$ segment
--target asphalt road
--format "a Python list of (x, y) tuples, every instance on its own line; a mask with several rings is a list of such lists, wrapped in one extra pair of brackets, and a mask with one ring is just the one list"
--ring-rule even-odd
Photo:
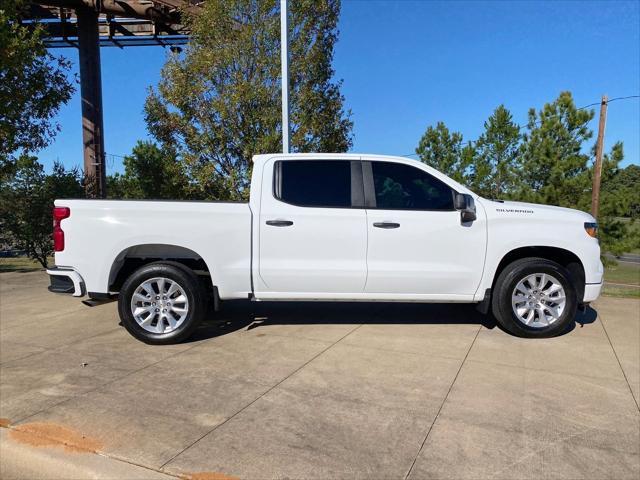
[(618, 258), (619, 261), (624, 261), (626, 262), (640, 264), (640, 255), (630, 254), (624, 254), (619, 257)]
[(236, 304), (220, 318), (207, 322), (192, 342), (171, 346), (148, 346), (134, 340), (119, 326), (114, 303), (88, 309), (76, 299), (47, 293), (44, 273), (0, 273), (0, 478), (132, 478), (247, 479), (288, 478), (304, 479), (353, 478), (439, 479), (640, 478), (640, 300), (602, 298), (579, 319), (583, 324), (557, 339), (529, 340), (512, 337), (487, 322), (470, 306), (374, 304)]
[(626, 253), (619, 256), (615, 256), (608, 254), (606, 256), (617, 261), (625, 263), (640, 264), (640, 255), (634, 254)]

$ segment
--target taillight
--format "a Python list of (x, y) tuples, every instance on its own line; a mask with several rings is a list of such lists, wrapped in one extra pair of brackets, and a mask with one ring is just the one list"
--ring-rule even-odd
[(54, 207), (53, 212), (53, 231), (54, 251), (57, 252), (63, 251), (65, 246), (65, 241), (64, 232), (61, 228), (61, 221), (66, 218), (70, 217), (70, 209), (67, 207)]

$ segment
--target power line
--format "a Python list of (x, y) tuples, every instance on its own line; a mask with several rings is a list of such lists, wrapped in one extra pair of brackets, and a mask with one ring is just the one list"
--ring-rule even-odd
[(105, 152), (104, 154), (105, 158), (105, 162), (107, 163), (108, 168), (113, 168), (115, 162), (114, 159), (117, 158), (121, 159), (125, 159), (126, 157), (122, 155)]
[[(606, 102), (607, 104), (615, 101), (631, 99), (640, 98), (640, 95), (631, 95), (627, 96), (617, 97), (610, 99)], [(583, 110), (587, 108), (600, 105), (603, 102), (600, 101), (593, 103), (577, 108), (577, 110)], [(475, 142), (473, 139), (468, 141), (460, 144), (461, 148)], [(529, 127), (529, 125), (522, 125), (516, 124), (518, 131)], [(412, 154), (400, 155), (403, 157), (409, 157), (418, 156), (417, 152)], [(531, 125), (537, 126), (541, 124), (543, 120), (538, 120)], [(553, 116), (547, 118), (553, 118)], [(554, 116), (557, 117), (558, 115)]]
[(621, 100), (637, 98), (640, 98), (640, 95), (631, 95), (633, 96), (618, 97), (611, 99), (608, 100), (607, 103), (610, 103), (614, 101)]

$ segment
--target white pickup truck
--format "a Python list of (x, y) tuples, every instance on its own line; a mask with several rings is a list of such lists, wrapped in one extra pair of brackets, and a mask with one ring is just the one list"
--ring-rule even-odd
[(237, 299), (293, 301), (300, 300), (436, 302), (476, 303), (484, 314), (491, 310), (502, 328), (518, 336), (545, 337), (562, 333), (574, 320), (576, 309), (598, 298), (604, 277), (595, 219), (589, 214), (565, 208), (485, 199), (423, 163), (396, 157), (349, 154), (271, 154), (254, 156), (250, 199), (248, 203), (149, 201), (56, 200), (54, 211), (55, 267), (47, 271), (51, 280), (50, 291), (88, 297), (98, 301), (117, 296), (120, 320), (131, 334), (146, 343), (160, 344), (180, 341), (192, 334), (212, 303), (218, 309), (221, 300)]

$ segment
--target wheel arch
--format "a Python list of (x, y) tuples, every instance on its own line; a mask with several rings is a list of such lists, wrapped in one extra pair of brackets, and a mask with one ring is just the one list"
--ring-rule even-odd
[(211, 271), (203, 257), (196, 252), (188, 248), (177, 245), (169, 244), (139, 244), (127, 247), (118, 254), (113, 261), (110, 268), (108, 284), (108, 288), (110, 292), (114, 292), (119, 291), (122, 285), (128, 276), (140, 267), (149, 263), (160, 261), (170, 261), (179, 263), (193, 270), (202, 275), (211, 276)]
[(519, 259), (531, 257), (537, 257), (556, 262), (566, 268), (572, 276), (578, 299), (582, 299), (584, 295), (585, 283), (585, 269), (583, 264), (579, 257), (574, 253), (561, 247), (543, 246), (527, 246), (513, 249), (505, 254), (502, 257), (493, 276), (491, 287), (493, 292), (495, 289), (495, 283), (500, 274), (506, 266)]

